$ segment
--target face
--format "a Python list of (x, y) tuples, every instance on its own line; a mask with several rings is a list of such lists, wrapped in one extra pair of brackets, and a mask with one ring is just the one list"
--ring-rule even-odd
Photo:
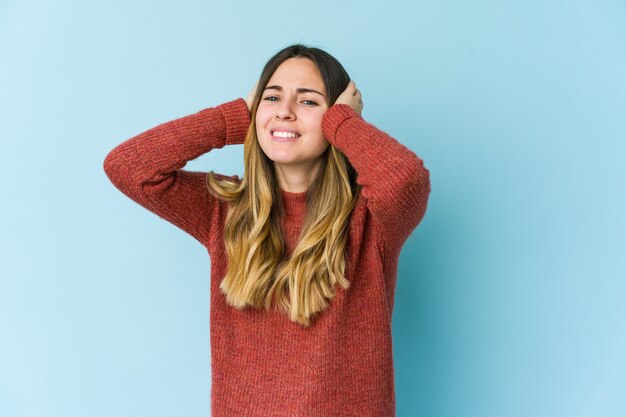
[[(316, 169), (319, 164), (320, 158), (329, 145), (322, 133), (321, 120), (328, 107), (326, 101), (327, 94), (323, 81), (315, 63), (307, 58), (289, 58), (276, 69), (262, 94), (255, 120), (259, 144), (264, 152), (274, 163), (291, 170), (300, 169), (309, 172)], [(294, 138), (273, 136), (274, 131), (293, 132), (300, 136)]]

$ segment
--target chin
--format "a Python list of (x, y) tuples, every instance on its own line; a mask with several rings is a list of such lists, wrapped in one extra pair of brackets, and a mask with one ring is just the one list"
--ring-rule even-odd
[(284, 155), (278, 155), (280, 156), (272, 155), (268, 155), (268, 158), (274, 162), (283, 165), (291, 165), (297, 163), (293, 159), (288, 156)]

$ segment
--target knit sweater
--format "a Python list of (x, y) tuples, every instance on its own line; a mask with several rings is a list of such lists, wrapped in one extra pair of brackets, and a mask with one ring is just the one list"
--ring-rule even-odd
[[(250, 115), (243, 98), (238, 99), (163, 123), (125, 141), (109, 152), (104, 161), (104, 170), (116, 188), (140, 205), (188, 233), (206, 248), (211, 262), (210, 287), (211, 413), (212, 417), (335, 417), (340, 416), (395, 417), (395, 394), (391, 328), (398, 259), (403, 244), (424, 216), (430, 191), (429, 172), (419, 157), (392, 137), (366, 121), (347, 104), (334, 104), (323, 114), (322, 130), (326, 140), (345, 154), (357, 172), (357, 182), (363, 187), (350, 221), (346, 273), (350, 286), (346, 291), (338, 286), (328, 308), (312, 319), (309, 328), (298, 324), (276, 310), (236, 309), (228, 305), (219, 285), (227, 270), (223, 233), (229, 203), (215, 198), (207, 191), (204, 172), (182, 170), (186, 163), (216, 148), (243, 143), (250, 124)], [(290, 254), (297, 242), (306, 209), (306, 192), (294, 193), (279, 189), (287, 215), (283, 223), (287, 249)], [(230, 179), (241, 180), (237, 174)]]

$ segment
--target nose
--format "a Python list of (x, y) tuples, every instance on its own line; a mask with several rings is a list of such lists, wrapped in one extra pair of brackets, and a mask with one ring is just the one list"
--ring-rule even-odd
[(288, 100), (283, 100), (277, 108), (276, 111), (276, 115), (275, 117), (280, 120), (285, 119), (294, 119), (295, 115), (292, 108), (292, 103)]

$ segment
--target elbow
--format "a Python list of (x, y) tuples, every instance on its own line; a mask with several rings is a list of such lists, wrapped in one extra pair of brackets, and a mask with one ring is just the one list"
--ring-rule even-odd
[(121, 190), (125, 190), (134, 187), (133, 180), (134, 176), (131, 168), (132, 164), (129, 163), (117, 147), (108, 153), (104, 159), (102, 165), (103, 170), (110, 181), (115, 187)]
[(113, 155), (113, 151), (110, 151), (106, 156), (104, 159), (102, 167), (103, 167), (103, 170), (110, 179), (111, 175), (114, 171), (115, 167)]
[(423, 160), (419, 157), (413, 153), (412, 163), (409, 169), (409, 181), (413, 189), (416, 190), (419, 195), (425, 198), (427, 198), (430, 193), (430, 172), (424, 164)]
[(431, 189), (430, 172), (424, 165), (422, 160), (421, 167), (419, 177), (419, 188), (426, 198), (429, 196)]
[(108, 153), (104, 159), (102, 166), (105, 173), (112, 183), (116, 184), (120, 175), (121, 166), (117, 161), (115, 149)]
[(425, 214), (431, 190), (430, 171), (425, 166), (422, 159), (416, 156), (415, 157), (415, 161), (410, 171), (410, 200), (413, 207), (416, 218), (414, 220), (416, 225), (420, 223)]

